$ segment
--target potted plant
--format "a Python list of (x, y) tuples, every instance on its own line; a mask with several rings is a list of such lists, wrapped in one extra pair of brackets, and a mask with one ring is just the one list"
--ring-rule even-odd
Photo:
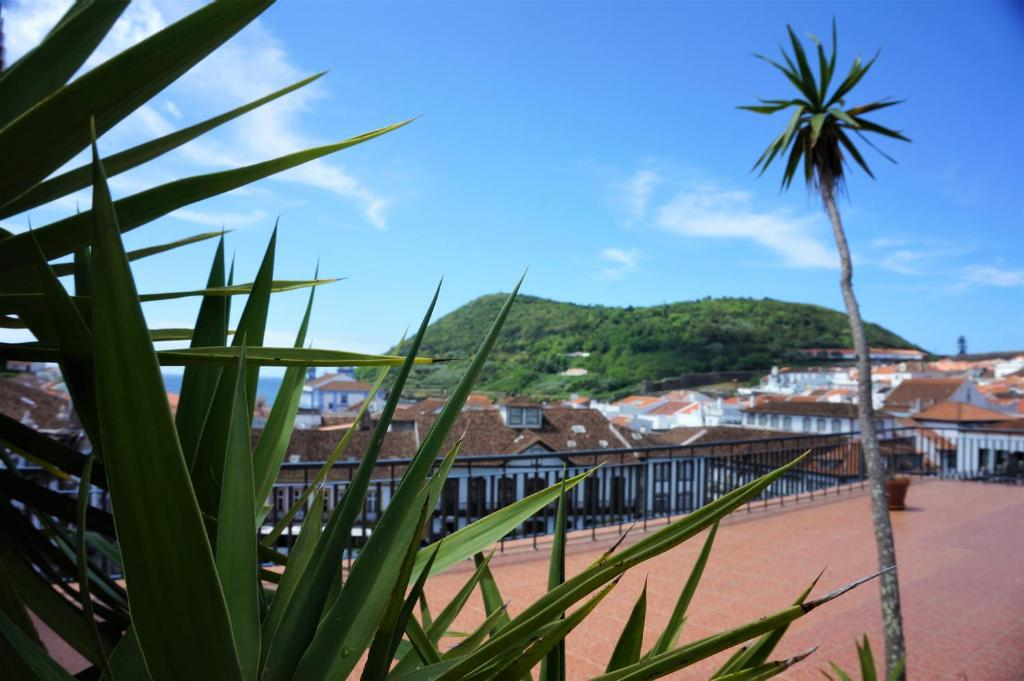
[(896, 474), (888, 474), (886, 481), (886, 487), (889, 510), (904, 510), (906, 507), (905, 503), (907, 491), (911, 481), (910, 475)]

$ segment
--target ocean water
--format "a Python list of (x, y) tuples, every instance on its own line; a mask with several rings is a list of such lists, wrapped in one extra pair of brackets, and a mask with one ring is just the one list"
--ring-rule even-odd
[[(272, 405), (275, 398), (280, 388), (282, 380), (282, 376), (265, 376), (261, 375), (257, 385), (257, 397), (264, 397), (267, 401), (268, 405)], [(182, 378), (182, 374), (165, 372), (163, 376), (167, 392), (180, 393)]]

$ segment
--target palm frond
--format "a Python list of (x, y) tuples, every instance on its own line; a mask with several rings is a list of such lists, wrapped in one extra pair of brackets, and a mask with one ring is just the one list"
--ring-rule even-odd
[(861, 81), (879, 57), (878, 52), (865, 64), (859, 57), (855, 58), (848, 72), (830, 95), (836, 67), (837, 51), (837, 27), (833, 19), (831, 51), (827, 50), (819, 39), (811, 35), (817, 58), (817, 75), (813, 71), (807, 52), (791, 26), (787, 26), (791, 52), (780, 46), (781, 62), (758, 54), (754, 55), (782, 72), (799, 93), (799, 98), (758, 99), (759, 104), (738, 106), (743, 110), (768, 116), (783, 110), (794, 109), (785, 128), (764, 151), (752, 167), (762, 176), (777, 158), (787, 157), (780, 184), (784, 190), (790, 186), (799, 166), (803, 162), (803, 175), (808, 186), (815, 188), (840, 189), (844, 184), (844, 154), (848, 154), (870, 177), (874, 177), (863, 157), (846, 131), (851, 130), (889, 161), (895, 160), (876, 146), (864, 133), (873, 133), (903, 141), (911, 141), (903, 133), (864, 119), (862, 115), (900, 104), (904, 100), (884, 99), (849, 108), (843, 105), (844, 100)]

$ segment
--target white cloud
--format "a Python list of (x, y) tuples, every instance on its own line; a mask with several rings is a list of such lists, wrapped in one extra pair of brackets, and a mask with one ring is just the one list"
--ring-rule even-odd
[[(181, 117), (180, 101), (192, 100), (212, 109), (206, 116), (235, 107), (310, 75), (293, 64), (283, 44), (258, 19), (171, 86), (176, 102), (166, 99), (158, 107), (146, 104), (113, 132), (163, 135), (177, 128), (157, 108), (176, 120)], [(338, 140), (316, 139), (298, 132), (302, 125), (298, 119), (314, 99), (325, 96), (315, 83), (252, 112), (215, 133), (187, 144), (173, 155), (203, 168), (221, 168), (248, 164)], [(319, 188), (358, 206), (364, 217), (374, 227), (385, 229), (388, 200), (334, 160), (320, 159), (273, 177), (272, 179)], [(85, 68), (89, 68), (164, 27), (194, 6), (177, 2), (154, 4), (153, 0), (140, 0), (129, 5)], [(5, 40), (11, 62), (36, 45), (70, 6), (70, 0), (23, 0), (5, 9)], [(131, 145), (143, 141), (132, 138)]]
[(962, 269), (960, 273), (961, 282), (968, 285), (983, 286), (990, 286), (1010, 288), (1015, 287), (1024, 287), (1024, 270), (1018, 269), (1009, 269), (988, 265), (972, 265)]
[(868, 243), (864, 257), (858, 260), (858, 264), (874, 265), (896, 273), (908, 276), (947, 276), (951, 269), (950, 264), (951, 259), (963, 257), (973, 250), (971, 246), (938, 239), (909, 239), (899, 236), (872, 238)]
[(182, 113), (178, 106), (174, 102), (170, 100), (165, 100), (163, 103), (164, 110), (168, 112), (173, 118), (179, 119), (182, 117)]
[(639, 169), (617, 188), (629, 219), (630, 223), (639, 223), (646, 218), (651, 199), (655, 188), (663, 179), (661, 175), (651, 169)]
[(787, 212), (758, 210), (754, 205), (753, 197), (747, 192), (722, 189), (711, 183), (691, 184), (658, 209), (656, 224), (662, 229), (680, 235), (694, 237), (743, 239), (759, 244), (781, 257), (784, 266), (804, 268), (837, 268), (837, 258), (833, 250), (822, 238), (821, 218), (813, 215), (796, 216)]
[(212, 229), (224, 227), (230, 229), (262, 221), (266, 218), (266, 214), (263, 210), (255, 209), (245, 213), (227, 212), (216, 212), (200, 211), (189, 209), (180, 209), (170, 213), (170, 217), (197, 224)]
[(901, 274), (914, 276), (923, 274), (922, 265), (931, 257), (931, 253), (905, 248), (897, 248), (883, 255), (879, 261), (879, 265), (885, 269)]
[[(264, 94), (309, 76), (292, 64), (282, 44), (257, 21), (235, 40), (227, 44), (197, 66), (183, 81), (194, 94), (227, 107), (250, 101), (257, 94)], [(230, 126), (232, 134), (227, 145), (204, 139), (190, 143), (183, 148), (184, 154), (195, 163), (216, 166), (251, 163), (337, 140), (312, 139), (295, 131), (301, 127), (297, 117), (309, 109), (312, 102), (324, 95), (316, 83), (249, 113)], [(314, 187), (331, 192), (360, 206), (364, 216), (374, 227), (386, 228), (385, 212), (388, 201), (334, 160), (319, 159), (278, 175), (274, 179)]]
[(30, 2), (25, 0), (12, 4), (4, 3), (4, 44), (7, 62), (12, 63), (38, 44), (49, 31), (59, 20), (71, 3), (67, 0), (35, 0)]
[(175, 126), (170, 123), (165, 117), (149, 104), (145, 104), (135, 111), (132, 115), (138, 118), (150, 135), (157, 137), (167, 135), (175, 130)]
[(639, 261), (643, 254), (637, 249), (623, 249), (610, 247), (603, 250), (600, 254), (601, 259), (612, 264), (602, 269), (602, 275), (607, 278), (612, 279), (620, 279), (629, 272), (637, 270)]
[[(4, 28), (5, 47), (11, 63), (38, 44), (60, 19), (72, 4), (71, 0), (17, 0), (13, 3), (5, 3), (4, 10), (5, 15)], [(151, 0), (139, 0), (130, 4), (115, 23), (106, 37), (86, 63), (83, 69), (89, 69), (113, 56), (127, 47), (138, 42), (161, 29), (169, 23)]]

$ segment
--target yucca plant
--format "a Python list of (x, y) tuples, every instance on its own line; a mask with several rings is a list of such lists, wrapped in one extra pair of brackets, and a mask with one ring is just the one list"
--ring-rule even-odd
[[(884, 677), (878, 672), (869, 640), (866, 633), (861, 641), (857, 643), (857, 649), (861, 681), (876, 681), (880, 678), (884, 678), (888, 681), (896, 681), (902, 676), (905, 661), (902, 657), (890, 672)], [(826, 671), (822, 670), (822, 674), (830, 681), (852, 681), (853, 677), (831, 660), (829, 664), (833, 673), (834, 677)]]
[[(0, 601), (0, 671), (10, 679), (321, 681), (328, 679), (522, 679), (538, 664), (545, 679), (565, 679), (564, 640), (629, 569), (709, 529), (703, 552), (684, 587), (670, 623), (651, 650), (641, 651), (644, 608), (637, 606), (600, 679), (656, 678), (746, 642), (717, 676), (725, 681), (768, 678), (798, 660), (766, 661), (789, 624), (858, 583), (809, 602), (807, 589), (791, 607), (718, 635), (678, 645), (681, 626), (721, 519), (768, 488), (802, 459), (725, 494), (714, 502), (621, 550), (615, 548), (578, 575), (564, 574), (566, 496), (588, 473), (567, 478), (421, 549), (420, 538), (460, 447), (441, 449), (510, 311), (516, 286), (406, 470), (378, 524), (348, 569), (342, 570), (345, 550), (403, 387), (414, 366), (432, 361), (418, 355), (439, 291), (402, 355), (376, 355), (304, 348), (315, 287), (291, 349), (262, 345), (271, 294), (328, 282), (274, 280), (275, 231), (254, 281), (236, 286), (226, 272), (221, 234), (205, 288), (139, 295), (129, 262), (216, 236), (208, 234), (126, 253), (120, 235), (179, 207), (389, 132), (404, 122), (333, 144), (233, 170), (175, 181), (117, 201), (111, 199), (106, 176), (134, 167), (312, 80), (308, 79), (218, 117), (103, 159), (96, 139), (260, 14), (270, 2), (214, 2), (68, 83), (112, 25), (126, 3), (78, 0), (40, 45), (0, 75), (0, 216), (14, 215), (75, 190), (91, 187), (91, 209), (25, 233), (0, 235), (0, 324), (32, 331), (35, 342), (0, 345), (0, 358), (58, 362), (90, 446), (77, 450), (7, 416), (0, 416)], [(393, 388), (360, 463), (332, 514), (325, 514), (322, 484), (355, 431), (349, 429), (302, 496), (264, 539), (258, 540), (267, 498), (281, 465), (307, 366), (379, 366), (378, 388), (389, 369), (397, 369)], [(557, 499), (560, 504), (548, 593), (513, 616), (506, 610), (483, 553), (528, 517)], [(147, 301), (184, 295), (201, 298), (193, 329), (147, 329), (142, 308)], [(429, 577), (472, 557), (478, 566), (468, 583), (433, 617), (422, 591)], [(254, 397), (260, 366), (287, 366), (281, 389), (255, 449), (250, 442)], [(476, 588), (482, 592), (488, 617), (453, 649), (440, 650), (441, 639)], [(73, 678), (47, 654), (31, 614), (88, 661), (89, 667)], [(79, 488), (74, 502), (14, 467), (10, 451)], [(159, 366), (185, 366), (177, 415), (171, 416)], [(302, 529), (287, 556), (274, 549), (275, 539), (299, 516)], [(68, 159), (91, 148), (89, 165), (52, 176)], [(248, 296), (234, 331), (229, 328), (231, 298)], [(89, 504), (92, 488), (109, 491), (110, 510)], [(174, 339), (191, 341), (187, 349), (156, 350), (153, 342)], [(123, 582), (98, 566), (97, 555), (118, 566)], [(59, 277), (73, 276), (73, 296)]]
[[(873, 178), (873, 174), (854, 138), (878, 149), (868, 136), (873, 135), (910, 142), (905, 135), (866, 117), (875, 112), (900, 104), (899, 100), (886, 99), (848, 107), (846, 101), (877, 60), (877, 54), (865, 64), (857, 56), (843, 80), (835, 80), (837, 39), (836, 22), (832, 21), (832, 48), (828, 56), (820, 40), (811, 37), (816, 47), (818, 71), (816, 76), (801, 42), (791, 27), (787, 26), (793, 56), (780, 47), (785, 64), (757, 55), (782, 73), (796, 91), (781, 99), (762, 99), (760, 104), (738, 108), (764, 115), (790, 111), (788, 124), (760, 156), (754, 166), (762, 175), (777, 158), (780, 164), (785, 157), (781, 183), (782, 189), (788, 189), (795, 177), (801, 175), (808, 189), (820, 196), (832, 227), (841, 266), (840, 285), (857, 359), (858, 383), (857, 395), (860, 439), (868, 477), (879, 567), (896, 564), (895, 549), (888, 507), (884, 468), (876, 432), (873, 407), (870, 352), (858, 301), (854, 291), (852, 258), (836, 199), (844, 190), (847, 172), (855, 164)], [(893, 571), (882, 576), (880, 587), (887, 667), (891, 672), (905, 655), (897, 572)]]

